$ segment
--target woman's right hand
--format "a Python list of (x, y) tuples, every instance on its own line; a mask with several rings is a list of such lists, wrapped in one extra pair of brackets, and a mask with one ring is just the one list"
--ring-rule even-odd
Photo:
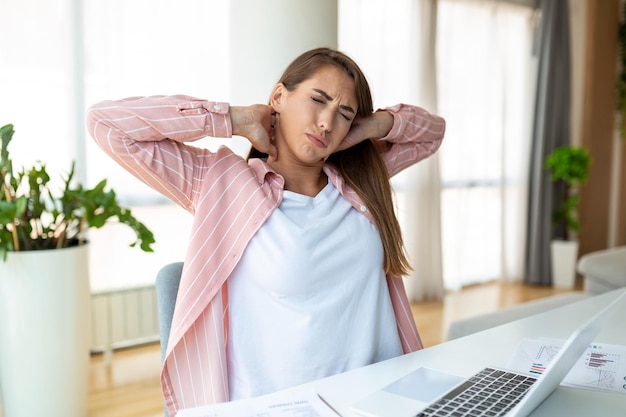
[(276, 160), (277, 156), (277, 148), (272, 142), (272, 134), (274, 119), (274, 111), (272, 107), (268, 105), (258, 104), (248, 106), (230, 106), (230, 114), (233, 131), (233, 135), (241, 136), (247, 138), (255, 149), (261, 152), (268, 154), (270, 159)]

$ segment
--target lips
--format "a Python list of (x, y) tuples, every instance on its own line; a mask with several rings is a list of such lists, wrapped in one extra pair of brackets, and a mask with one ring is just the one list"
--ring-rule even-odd
[(321, 148), (325, 148), (328, 146), (328, 142), (326, 138), (315, 134), (308, 133), (306, 134), (310, 141), (316, 146)]

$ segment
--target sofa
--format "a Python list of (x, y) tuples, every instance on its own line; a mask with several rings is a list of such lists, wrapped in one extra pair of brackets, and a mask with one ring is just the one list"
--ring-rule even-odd
[(594, 295), (626, 286), (626, 245), (620, 247), (612, 248), (593, 252), (585, 255), (579, 259), (577, 267), (578, 271), (583, 277), (583, 288), (586, 293)]

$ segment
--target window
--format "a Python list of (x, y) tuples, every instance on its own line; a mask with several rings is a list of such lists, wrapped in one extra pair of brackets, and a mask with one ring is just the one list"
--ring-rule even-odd
[(438, 5), (437, 58), (437, 74), (439, 111), (447, 120), (446, 141), (440, 153), (442, 190), (442, 235), (444, 280), (447, 288), (457, 288), (461, 286), (500, 278), (516, 280), (522, 278), (526, 205), (526, 181), (530, 140), (529, 122), (532, 99), (532, 67), (531, 48), (533, 12), (530, 8), (489, 1), (467, 1), (439, 0)]

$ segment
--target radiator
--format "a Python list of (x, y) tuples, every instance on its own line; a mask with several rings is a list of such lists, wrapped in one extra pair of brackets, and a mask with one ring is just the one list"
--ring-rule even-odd
[(155, 285), (148, 286), (93, 292), (91, 296), (91, 351), (95, 353), (104, 353), (109, 362), (115, 349), (133, 346), (159, 341), (159, 328)]

